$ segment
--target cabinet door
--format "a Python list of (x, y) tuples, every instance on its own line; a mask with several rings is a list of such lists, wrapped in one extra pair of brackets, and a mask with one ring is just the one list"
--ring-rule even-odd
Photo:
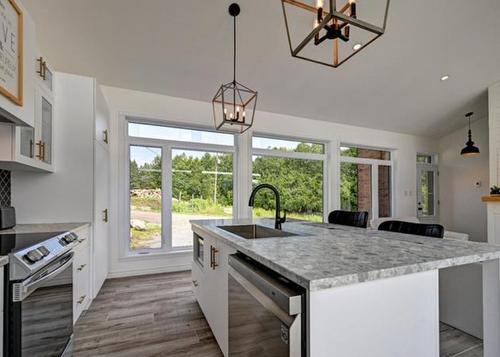
[(20, 130), (20, 153), (23, 157), (32, 159), (34, 156), (34, 148), (35, 132), (33, 127), (22, 127), (18, 130)]
[(218, 334), (217, 340), (221, 349), (225, 356), (228, 356), (228, 321), (229, 323), (228, 309), (228, 258), (230, 254), (236, 253), (236, 250), (218, 241), (216, 258), (218, 267), (217, 265), (215, 272), (215, 281), (214, 286), (216, 286), (219, 293), (216, 302)]
[(41, 96), (41, 139), (43, 143), (43, 156), (42, 161), (48, 164), (52, 164), (52, 141), (53, 119), (53, 105), (45, 96)]
[(53, 160), (53, 127), (54, 109), (52, 95), (41, 87), (39, 85), (36, 90), (35, 99), (35, 133), (34, 158), (46, 164), (51, 165)]
[(88, 308), (91, 300), (90, 291), (90, 267), (89, 246), (87, 241), (77, 246), (75, 250), (75, 254), (73, 266), (73, 310), (74, 324), (76, 322), (83, 311)]
[(39, 55), (36, 59), (35, 66), (36, 77), (38, 78), (38, 83), (47, 91), (52, 94), (53, 92), (53, 87), (54, 83), (52, 70), (49, 67), (49, 65), (46, 60), (43, 56)]
[(109, 152), (100, 144), (96, 142), (94, 144), (95, 155), (94, 170), (94, 210), (94, 224), (93, 251), (92, 257), (94, 270), (93, 275), (93, 295), (96, 296), (108, 275), (109, 253)]
[(207, 280), (205, 296), (208, 302), (206, 307), (209, 311), (208, 321), (215, 337), (224, 355), (228, 356), (228, 286), (227, 282), (228, 276), (227, 256), (234, 251), (219, 241), (211, 239), (209, 247), (212, 251), (209, 257), (207, 269)]
[(109, 121), (110, 115), (106, 100), (99, 86), (95, 83), (95, 131), (95, 140), (108, 147), (110, 140)]

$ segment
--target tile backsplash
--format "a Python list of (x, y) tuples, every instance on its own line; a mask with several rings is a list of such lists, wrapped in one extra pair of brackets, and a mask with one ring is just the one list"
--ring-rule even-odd
[(0, 207), (10, 206), (11, 204), (11, 175), (10, 171), (0, 169)]

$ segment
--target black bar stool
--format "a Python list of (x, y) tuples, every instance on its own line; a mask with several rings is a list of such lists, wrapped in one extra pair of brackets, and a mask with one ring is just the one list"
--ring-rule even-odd
[(367, 228), (368, 217), (369, 213), (364, 211), (360, 212), (352, 212), (339, 210), (335, 210), (330, 213), (328, 217), (328, 223), (350, 226), (362, 228)]
[(424, 224), (407, 222), (399, 221), (386, 221), (379, 224), (378, 230), (394, 232), (416, 235), (432, 237), (437, 238), (443, 238), (444, 234), (444, 226), (437, 224)]

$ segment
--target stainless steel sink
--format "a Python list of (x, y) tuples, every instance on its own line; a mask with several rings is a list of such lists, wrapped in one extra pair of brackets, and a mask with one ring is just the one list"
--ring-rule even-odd
[(241, 237), (247, 239), (271, 238), (272, 237), (282, 237), (297, 236), (297, 234), (292, 233), (279, 230), (259, 225), (227, 225), (225, 226), (217, 226), (221, 229)]

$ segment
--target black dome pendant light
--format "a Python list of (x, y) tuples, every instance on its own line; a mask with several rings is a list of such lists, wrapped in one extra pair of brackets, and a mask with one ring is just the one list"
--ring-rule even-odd
[(212, 101), (213, 107), (214, 122), (216, 130), (221, 131), (241, 134), (250, 128), (253, 123), (257, 99), (257, 92), (247, 87), (236, 81), (236, 18), (240, 13), (240, 8), (238, 4), (234, 3), (229, 6), (229, 14), (233, 17), (234, 21), (233, 58), (233, 80), (226, 84), (221, 85)]
[(469, 124), (468, 137), (468, 142), (467, 140), (466, 145), (461, 151), (461, 155), (464, 156), (470, 157), (477, 156), (481, 153), (480, 152), (479, 148), (475, 146), (473, 141), (472, 140), (472, 136), (470, 124), (471, 118), (474, 113), (470, 112), (465, 115), (468, 120)]

